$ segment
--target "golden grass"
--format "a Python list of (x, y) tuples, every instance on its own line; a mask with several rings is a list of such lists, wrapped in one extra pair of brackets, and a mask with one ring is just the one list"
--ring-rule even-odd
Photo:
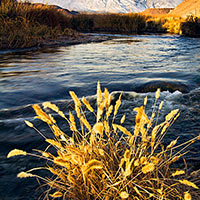
[(12, 0), (2, 0), (0, 3), (0, 49), (6, 49), (25, 48), (29, 47), (38, 46), (42, 44), (46, 41), (59, 38), (60, 36), (77, 37), (77, 32), (72, 30), (68, 26), (70, 17), (64, 15), (55, 8), (50, 6), (44, 5), (36, 5), (28, 3), (22, 3)]
[[(70, 126), (71, 136), (62, 132), (57, 125), (55, 119), (49, 114), (44, 112), (42, 108), (38, 105), (32, 105), (38, 118), (48, 124), (54, 136), (53, 140), (43, 136), (48, 144), (54, 147), (56, 151), (52, 154), (48, 151), (49, 147), (45, 151), (37, 150), (41, 155), (28, 153), (20, 150), (14, 150), (9, 153), (8, 157), (19, 155), (29, 155), (39, 157), (47, 160), (48, 164), (45, 168), (53, 175), (45, 178), (29, 173), (39, 168), (19, 173), (18, 177), (22, 178), (31, 177), (36, 177), (44, 181), (49, 188), (46, 192), (45, 198), (59, 198), (77, 200), (110, 200), (127, 199), (132, 200), (149, 199), (188, 200), (192, 199), (193, 193), (199, 189), (197, 185), (186, 178), (185, 174), (185, 170), (177, 168), (174, 162), (182, 157), (185, 153), (187, 147), (199, 139), (199, 136), (192, 139), (182, 144), (177, 144), (177, 139), (172, 141), (166, 146), (163, 145), (163, 139), (171, 125), (172, 125), (179, 115), (179, 110), (174, 110), (167, 114), (164, 122), (157, 124), (157, 118), (164, 102), (159, 103), (160, 90), (158, 89), (155, 95), (155, 103), (151, 116), (145, 115), (145, 107), (148, 100), (145, 96), (144, 105), (133, 109), (136, 113), (136, 119), (133, 132), (122, 126), (126, 119), (124, 115), (121, 119), (115, 118), (120, 108), (122, 95), (120, 95), (114, 106), (110, 104), (112, 96), (106, 88), (104, 93), (102, 93), (100, 83), (97, 84), (97, 109), (92, 108), (88, 100), (82, 99), (83, 105), (74, 92), (69, 92), (74, 101), (76, 115), (69, 112), (69, 119), (61, 112), (57, 106), (48, 102), (43, 104), (43, 107), (51, 109), (63, 117)], [(89, 112), (91, 112), (96, 120), (95, 124), (90, 124), (87, 118)], [(37, 130), (32, 123), (25, 121), (27, 125)]]
[(147, 17), (146, 23), (146, 27), (147, 31), (152, 32), (165, 32), (173, 34), (185, 35), (195, 37), (199, 37), (200, 35), (200, 18), (192, 15), (187, 17), (183, 17), (174, 15), (167, 15), (163, 16), (151, 16)]
[(7, 154), (7, 158), (8, 158), (19, 155), (26, 155), (28, 154), (24, 151), (16, 149), (15, 149), (11, 151), (10, 151), (8, 155)]

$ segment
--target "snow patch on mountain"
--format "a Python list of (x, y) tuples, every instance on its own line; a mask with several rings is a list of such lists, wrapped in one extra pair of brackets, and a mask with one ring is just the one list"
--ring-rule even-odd
[(143, 11), (148, 8), (174, 8), (184, 0), (30, 0), (31, 2), (36, 3), (42, 3), (52, 5), (57, 5), (61, 7), (66, 9), (79, 11), (94, 12), (105, 12), (118, 13), (139, 12)]

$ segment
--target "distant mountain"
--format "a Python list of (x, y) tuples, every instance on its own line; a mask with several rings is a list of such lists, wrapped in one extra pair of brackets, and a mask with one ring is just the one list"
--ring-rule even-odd
[(184, 1), (180, 4), (172, 11), (168, 14), (171, 15), (176, 16), (180, 16), (185, 17), (189, 15), (192, 15), (200, 17), (200, 0), (186, 0)]
[(56, 5), (66, 9), (79, 11), (88, 12), (103, 12), (120, 13), (137, 12), (141, 12), (148, 8), (174, 8), (184, 0), (30, 0), (31, 2), (38, 3), (47, 3), (50, 5)]

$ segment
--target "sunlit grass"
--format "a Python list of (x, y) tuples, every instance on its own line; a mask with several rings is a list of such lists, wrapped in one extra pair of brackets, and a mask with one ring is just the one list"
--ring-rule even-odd
[(68, 25), (69, 17), (64, 15), (60, 12), (56, 10), (56, 8), (45, 5), (36, 5), (28, 3), (22, 3), (11, 0), (2, 0), (0, 3), (0, 49), (7, 49), (24, 48), (29, 47), (38, 46), (45, 41), (52, 39), (56, 39), (62, 36), (77, 37), (77, 32), (69, 28), (68, 29)]
[(199, 18), (195, 16), (189, 16), (185, 18), (184, 17), (176, 16), (164, 15), (162, 16), (155, 16), (147, 17), (146, 25), (147, 29), (147, 31), (154, 32), (164, 32), (174, 34), (184, 35), (191, 36), (200, 37), (200, 18)]
[[(146, 96), (143, 104), (135, 108), (130, 108), (136, 113), (136, 117), (133, 131), (131, 131), (123, 125), (127, 119), (125, 113), (120, 120), (117, 116), (122, 102), (120, 94), (117, 101), (113, 104), (111, 102), (112, 96), (106, 88), (103, 94), (99, 83), (97, 85), (96, 106), (91, 105), (88, 100), (84, 98), (80, 99), (71, 90), (70, 94), (74, 102), (74, 111), (69, 112), (68, 118), (55, 104), (48, 102), (43, 103), (42, 107), (38, 105), (33, 105), (37, 118), (48, 124), (48, 125), (54, 137), (46, 137), (30, 121), (24, 121), (28, 126), (36, 130), (44, 139), (50, 145), (44, 151), (38, 150), (38, 154), (29, 153), (17, 149), (13, 150), (8, 154), (8, 158), (19, 155), (26, 155), (39, 157), (47, 161), (47, 165), (42, 167), (52, 174), (48, 177), (42, 177), (32, 173), (42, 168), (37, 168), (22, 172), (17, 175), (20, 178), (36, 177), (46, 184), (48, 188), (45, 194), (45, 199), (58, 198), (77, 200), (90, 200), (95, 199), (99, 200), (132, 199), (136, 200), (145, 199), (191, 200), (194, 193), (199, 190), (198, 186), (193, 182), (187, 180), (184, 169), (178, 168), (174, 163), (187, 153), (187, 148), (197, 140), (200, 139), (200, 135), (182, 144), (178, 144), (178, 137), (164, 146), (163, 140), (169, 129), (179, 116), (180, 113), (178, 109), (172, 111), (165, 116), (165, 121), (158, 123), (159, 114), (163, 105), (163, 101), (159, 102), (160, 90), (155, 93), (155, 101), (151, 116), (146, 116), (145, 111), (148, 101)], [(58, 127), (57, 123), (51, 114), (44, 112), (44, 109), (49, 109), (56, 113), (67, 122), (70, 128), (70, 133), (65, 133)], [(49, 147), (53, 147), (56, 151), (51, 151)], [(93, 123), (89, 122), (89, 116), (91, 120), (91, 114)]]

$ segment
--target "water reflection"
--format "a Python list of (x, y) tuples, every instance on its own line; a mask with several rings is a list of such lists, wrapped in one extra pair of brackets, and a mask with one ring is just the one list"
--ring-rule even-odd
[[(102, 85), (108, 87), (108, 89), (120, 89), (125, 91), (136, 90), (146, 84), (153, 84), (156, 80), (166, 84), (173, 82), (183, 84), (190, 90), (199, 86), (200, 75), (199, 70), (200, 62), (199, 58), (200, 40), (176, 36), (167, 35), (129, 36), (125, 37), (120, 35), (112, 40), (100, 43), (94, 43), (56, 48), (47, 48), (38, 50), (30, 51), (11, 52), (6, 54), (0, 54), (0, 81), (1, 89), (0, 94), (2, 97), (0, 103), (0, 108), (5, 108), (11, 106), (7, 101), (11, 94), (18, 96), (22, 95), (24, 102), (17, 101), (13, 106), (25, 105), (29, 100), (29, 103), (41, 102), (45, 100), (54, 99), (62, 99), (70, 97), (67, 94), (69, 90), (75, 90), (79, 96), (86, 95), (90, 95), (95, 93), (97, 80), (101, 81)], [(109, 88), (110, 84), (117, 81), (118, 86)], [(37, 95), (42, 93), (41, 97)]]
[(41, 71), (37, 70), (33, 70), (35, 71), (25, 71), (21, 72), (19, 71), (5, 72), (1, 72), (0, 70), (0, 78), (5, 78), (17, 76), (27, 76), (32, 75), (36, 73), (41, 73)]

